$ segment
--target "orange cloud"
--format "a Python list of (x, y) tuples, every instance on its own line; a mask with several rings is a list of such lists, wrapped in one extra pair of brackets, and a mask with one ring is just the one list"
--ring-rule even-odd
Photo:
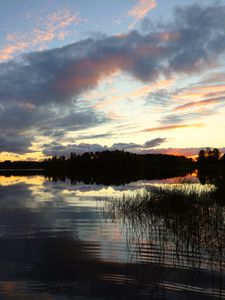
[(195, 92), (195, 90), (198, 91), (204, 91), (206, 93), (218, 92), (225, 91), (225, 85), (223, 84), (221, 85), (217, 85), (201, 86), (196, 86), (192, 88)]
[(201, 123), (197, 123), (195, 124), (186, 124), (170, 125), (157, 127), (149, 128), (142, 130), (142, 132), (150, 132), (159, 131), (172, 130), (184, 128), (197, 127), (202, 127), (205, 125)]

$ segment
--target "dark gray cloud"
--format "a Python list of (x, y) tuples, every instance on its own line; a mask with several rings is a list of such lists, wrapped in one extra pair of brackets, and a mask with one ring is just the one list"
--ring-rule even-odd
[(146, 142), (145, 143), (143, 147), (148, 148), (153, 148), (158, 146), (167, 141), (167, 139), (165, 138), (157, 138)]
[(41, 108), (42, 107), (38, 108), (29, 107), (29, 105), (25, 106), (27, 105), (19, 103), (14, 104), (9, 102), (1, 109), (0, 110), (0, 126), (1, 130), (12, 130), (19, 131), (29, 129), (27, 128), (37, 127), (44, 122), (48, 122), (52, 116), (52, 114), (49, 110), (45, 110)]
[(170, 58), (169, 63), (169, 68), (173, 71), (188, 72), (197, 71), (211, 63), (218, 57), (218, 55), (224, 52), (225, 43), (222, 45), (220, 41), (225, 31), (225, 6), (216, 6), (202, 7), (198, 5), (188, 6), (190, 7), (177, 8), (175, 12), (175, 21), (173, 25), (174, 29), (178, 29), (180, 37), (174, 41), (172, 49), (176, 49), (176, 55)]
[(108, 149), (113, 150), (120, 150), (131, 151), (140, 147), (141, 147), (141, 145), (133, 143), (115, 143)]
[(80, 135), (76, 137), (76, 140), (81, 140), (86, 139), (84, 140), (91, 139), (99, 139), (111, 137), (113, 135), (110, 133), (104, 133), (106, 134), (101, 134), (85, 135)]
[(0, 152), (9, 152), (21, 154), (28, 152), (29, 148), (31, 145), (32, 138), (21, 135), (17, 135), (13, 133), (10, 133), (10, 136), (6, 136), (4, 133), (0, 133)]
[(92, 110), (91, 109), (84, 111), (80, 111), (70, 112), (64, 116), (62, 117), (58, 117), (58, 118), (51, 121), (51, 124), (53, 128), (62, 128), (66, 130), (67, 131), (73, 131), (78, 130), (85, 129), (89, 127), (93, 127), (106, 121), (106, 117), (105, 119), (104, 116), (98, 115)]
[[(217, 61), (221, 54), (224, 54), (225, 46), (224, 38), (225, 34), (225, 6), (220, 5), (204, 7), (199, 5), (193, 5), (187, 7), (177, 8), (174, 13), (173, 23), (151, 26), (151, 32), (143, 34), (136, 31), (131, 32), (126, 35), (105, 37), (91, 38), (60, 48), (44, 51), (25, 54), (18, 59), (0, 64), (0, 126), (7, 132), (14, 127), (21, 132), (30, 128), (42, 131), (41, 127), (46, 127), (45, 136), (50, 128), (58, 128), (52, 133), (61, 135), (68, 130), (74, 130), (92, 127), (107, 120), (102, 116), (98, 115), (93, 109), (82, 111), (77, 102), (79, 97), (85, 92), (96, 87), (103, 78), (120, 70), (148, 84), (164, 76), (176, 73), (188, 74), (201, 71)], [(160, 98), (155, 96), (155, 102)], [(168, 95), (164, 95), (167, 100)]]
[[(93, 127), (106, 121), (105, 117), (99, 114), (94, 113), (92, 109), (88, 110), (67, 112), (62, 111), (61, 116), (60, 115), (60, 111), (56, 112), (54, 110), (48, 108), (44, 109), (41, 107), (35, 109), (25, 106), (12, 105), (3, 110), (0, 109), (0, 152), (10, 152), (22, 154), (28, 152), (32, 142), (37, 135), (41, 135), (55, 138), (56, 139), (62, 138), (70, 131), (82, 130), (91, 127)], [(29, 134), (29, 130), (33, 130), (33, 135)]]

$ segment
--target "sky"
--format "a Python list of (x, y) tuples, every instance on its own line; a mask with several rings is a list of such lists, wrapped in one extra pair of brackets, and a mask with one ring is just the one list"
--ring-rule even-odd
[(188, 155), (196, 155), (201, 148), (216, 147), (225, 153), (225, 1), (163, 0), (38, 0), (0, 0), (0, 160), (12, 159), (38, 160), (53, 155), (67, 155), (71, 152), (81, 153), (91, 151), (113, 150), (118, 149), (140, 153), (162, 153)]

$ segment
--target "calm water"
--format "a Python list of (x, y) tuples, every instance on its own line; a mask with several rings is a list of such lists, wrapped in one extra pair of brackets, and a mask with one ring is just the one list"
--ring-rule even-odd
[(120, 197), (160, 185), (193, 185), (197, 190), (213, 188), (209, 184), (202, 185), (198, 182), (198, 178), (193, 175), (185, 178), (177, 178), (165, 180), (140, 181), (120, 186), (87, 185), (80, 182), (72, 185), (69, 180), (54, 182), (41, 176), (22, 176), (0, 177), (0, 299), (44, 299), (48, 300), (57, 299), (225, 299), (225, 273), (224, 241), (225, 215), (223, 207), (212, 206), (207, 211), (207, 217), (203, 211), (198, 215), (199, 221), (193, 216), (193, 223), (186, 224), (174, 219), (165, 219), (161, 216), (157, 216), (153, 219), (134, 221), (118, 216), (112, 217), (107, 207), (113, 197)]

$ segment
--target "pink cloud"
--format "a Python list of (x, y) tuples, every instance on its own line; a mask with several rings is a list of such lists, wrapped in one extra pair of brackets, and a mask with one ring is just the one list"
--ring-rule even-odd
[(6, 46), (0, 50), (0, 60), (7, 60), (12, 59), (15, 54), (18, 54), (25, 50), (32, 50), (36, 47), (39, 47), (39, 49), (44, 49), (48, 43), (54, 40), (64, 40), (66, 36), (70, 35), (70, 30), (66, 30), (69, 26), (77, 24), (81, 22), (81, 18), (77, 15), (72, 13), (69, 9), (65, 8), (61, 10), (44, 16), (39, 16), (37, 17), (29, 15), (29, 18), (34, 18), (35, 27), (29, 32), (20, 32), (8, 34), (6, 37)]
[(84, 59), (78, 63), (64, 70), (65, 78), (57, 80), (54, 84), (56, 90), (63, 94), (73, 94), (73, 92), (79, 93), (85, 91), (89, 88), (90, 89), (94, 87), (104, 78), (115, 73), (121, 69), (125, 69), (132, 63), (129, 57), (121, 55), (115, 55), (117, 56), (106, 57), (96, 61), (89, 59)]
[(163, 32), (159, 34), (159, 36), (160, 40), (165, 42), (172, 41), (179, 39), (181, 35), (180, 32)]
[(218, 84), (216, 85), (209, 85), (195, 86), (183, 91), (175, 96), (174, 95), (174, 99), (183, 100), (202, 100), (202, 98), (205, 98), (216, 93), (225, 93), (225, 85), (223, 84)]
[(131, 29), (136, 25), (137, 21), (138, 21), (144, 18), (149, 12), (150, 11), (156, 8), (157, 4), (156, 0), (138, 0), (138, 2), (133, 8), (128, 11), (128, 15), (134, 18), (134, 21), (130, 24), (129, 29)]
[(149, 11), (154, 10), (152, 9), (156, 8), (157, 4), (155, 0), (138, 0), (138, 2), (130, 11), (129, 9), (128, 15), (134, 17), (136, 19), (142, 19), (147, 15)]
[(225, 102), (225, 97), (218, 97), (220, 98), (215, 98), (207, 99), (199, 101), (190, 102), (183, 105), (178, 106), (173, 110), (177, 111), (189, 109), (194, 108), (199, 108), (199, 107), (211, 105), (220, 103), (221, 102)]

